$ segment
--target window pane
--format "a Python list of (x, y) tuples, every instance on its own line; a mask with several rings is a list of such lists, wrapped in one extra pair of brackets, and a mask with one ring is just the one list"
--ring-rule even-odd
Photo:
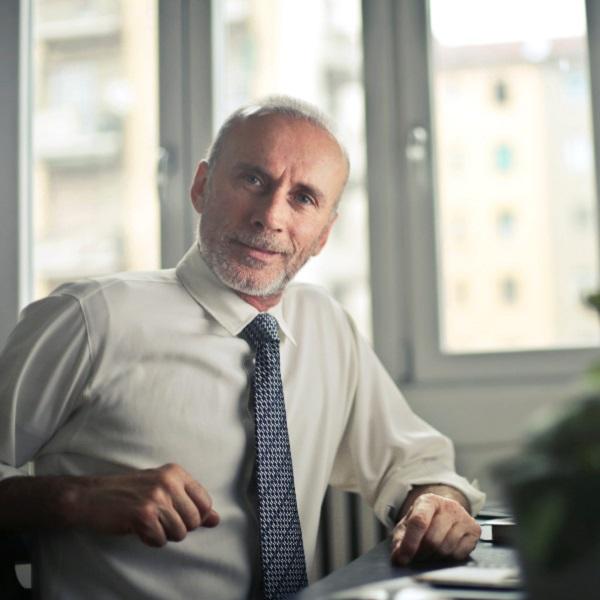
[(157, 139), (157, 36), (156, 5), (155, 1), (133, 2), (125, 0), (35, 0), (33, 4), (33, 62), (31, 75), (34, 92), (33, 115), (33, 267), (34, 297), (44, 296), (63, 281), (122, 270), (156, 268), (160, 263), (159, 216), (155, 179)]
[(312, 102), (333, 118), (338, 131), (349, 152), (352, 165), (351, 174), (340, 208), (340, 214), (323, 253), (308, 263), (298, 276), (298, 280), (309, 281), (324, 285), (349, 309), (362, 332), (369, 336), (371, 329), (368, 271), (367, 206), (365, 186), (365, 171), (364, 94), (362, 76), (361, 14), (359, 0), (229, 0), (213, 5), (221, 11), (222, 39), (217, 54), (221, 63), (218, 68), (216, 85), (220, 92), (216, 105), (219, 109), (215, 119), (218, 126), (227, 115), (241, 105), (270, 94), (286, 94)]
[(442, 350), (451, 353), (524, 350), (598, 345), (599, 333), (595, 316), (582, 305), (582, 296), (598, 286), (598, 248), (588, 60), (584, 0), (557, 0), (550, 4), (542, 0), (430, 0), (433, 70), (433, 107), (435, 134), (438, 251)]

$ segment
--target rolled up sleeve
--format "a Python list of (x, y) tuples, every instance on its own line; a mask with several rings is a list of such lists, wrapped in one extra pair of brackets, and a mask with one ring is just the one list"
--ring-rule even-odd
[(444, 484), (459, 489), (470, 502), (472, 514), (477, 514), (485, 500), (485, 495), (455, 471), (453, 446), (452, 441), (424, 421), (414, 413), (368, 344), (356, 334), (356, 391), (344, 436), (338, 450), (330, 483), (337, 488), (360, 493), (373, 508), (379, 520), (388, 527), (392, 527), (396, 516), (408, 493), (414, 486), (430, 484)]

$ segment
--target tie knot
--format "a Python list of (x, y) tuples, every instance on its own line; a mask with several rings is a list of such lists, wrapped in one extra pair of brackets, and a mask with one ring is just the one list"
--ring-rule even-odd
[(278, 342), (279, 338), (277, 321), (272, 315), (265, 313), (260, 313), (255, 317), (253, 321), (246, 326), (239, 335), (248, 342), (250, 346), (254, 349), (263, 344), (270, 342)]

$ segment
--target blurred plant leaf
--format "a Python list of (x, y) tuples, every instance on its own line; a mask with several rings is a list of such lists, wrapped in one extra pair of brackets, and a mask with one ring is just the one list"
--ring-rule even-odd
[(595, 310), (600, 316), (600, 292), (596, 292), (588, 295), (584, 298), (584, 303)]
[[(600, 362), (596, 362), (586, 370), (585, 376), (587, 384), (593, 389), (600, 390)], [(600, 318), (600, 291), (584, 296), (584, 304), (595, 310)]]

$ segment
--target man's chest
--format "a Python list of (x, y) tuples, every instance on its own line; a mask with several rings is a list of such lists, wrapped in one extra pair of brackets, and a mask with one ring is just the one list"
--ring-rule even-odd
[[(72, 431), (69, 444), (74, 451), (97, 454), (98, 459), (141, 469), (170, 461), (184, 464), (190, 471), (201, 470), (204, 477), (209, 456), (214, 486), (227, 485), (233, 472), (239, 471), (254, 449), (254, 419), (249, 391), (253, 364), (252, 352), (242, 339), (211, 333), (170, 335), (155, 332), (143, 341), (138, 334), (138, 343), (115, 348), (107, 348), (86, 391), (85, 400), (69, 425)], [(294, 455), (311, 447), (316, 453), (325, 442), (332, 447), (342, 434), (348, 406), (348, 376), (342, 363), (329, 354), (333, 349), (324, 347), (301, 348), (288, 343), (282, 347), (282, 374), (291, 447)]]

